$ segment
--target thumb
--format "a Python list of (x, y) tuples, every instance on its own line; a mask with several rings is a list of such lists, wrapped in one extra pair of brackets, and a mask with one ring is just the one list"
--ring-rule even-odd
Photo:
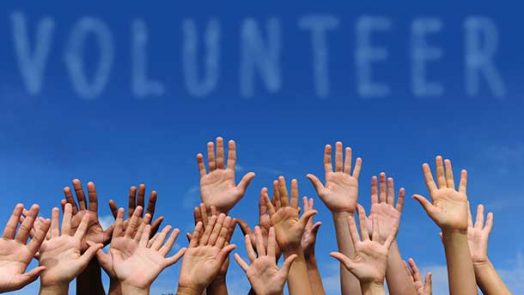
[(313, 225), (313, 226), (311, 230), (312, 234), (316, 237), (317, 234), (319, 229), (322, 224), (323, 223), (319, 221), (317, 222)]
[(286, 258), (280, 271), (281, 272), (284, 274), (285, 274), (286, 279), (288, 277), (291, 267), (295, 260), (298, 256), (295, 254), (294, 254)]
[(90, 247), (85, 251), (83, 255), (81, 255), (79, 259), (80, 263), (84, 266), (87, 266), (88, 264), (93, 258), (97, 253), (100, 250), (104, 247), (103, 244), (99, 243), (95, 244), (96, 243), (89, 243)]
[(254, 172), (250, 172), (243, 176), (243, 177), (237, 186), (240, 191), (245, 192), (247, 188), (251, 182), (254, 178), (255, 177), (255, 173)]
[(103, 237), (104, 243), (108, 244), (112, 238), (114, 228), (114, 224), (113, 224), (103, 232)]
[(240, 226), (240, 228), (244, 236), (247, 235), (251, 235), (251, 230), (249, 226), (245, 221), (241, 219), (237, 219), (237, 221)]
[(32, 270), (21, 275), (20, 274), (19, 281), (17, 284), (19, 288), (21, 288), (37, 280), (40, 275), (46, 268), (45, 266), (39, 266), (32, 269)]
[(412, 196), (412, 198), (418, 201), (422, 206), (428, 215), (432, 215), (431, 214), (433, 207), (432, 203), (427, 200), (426, 198), (421, 195), (416, 194)]
[(217, 258), (220, 263), (220, 265), (222, 265), (229, 255), (236, 247), (236, 245), (232, 244), (226, 246), (217, 254)]
[(319, 195), (320, 195), (320, 190), (321, 192), (324, 188), (323, 184), (322, 183), (317, 176), (316, 176), (312, 174), (307, 174), (306, 176), (310, 181)]
[(316, 210), (310, 210), (306, 212), (304, 212), (304, 213), (301, 217), (299, 221), (300, 226), (303, 228), (305, 228), (308, 222), (312, 217), (318, 213)]

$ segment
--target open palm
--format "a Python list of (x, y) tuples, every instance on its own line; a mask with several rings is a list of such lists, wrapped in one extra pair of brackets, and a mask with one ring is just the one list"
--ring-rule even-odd
[(361, 167), (361, 158), (357, 158), (353, 173), (351, 174), (351, 165), (352, 151), (348, 146), (345, 150), (345, 160), (343, 160), (342, 153), (342, 142), (336, 142), (335, 166), (335, 170), (333, 170), (331, 155), (332, 151), (331, 145), (326, 145), (324, 153), (325, 184), (322, 184), (318, 177), (312, 174), (306, 175), (315, 188), (320, 198), (332, 212), (354, 212), (356, 208), (358, 199), (358, 179)]
[(227, 168), (224, 164), (225, 160), (223, 139), (219, 136), (216, 141), (216, 155), (213, 141), (208, 143), (208, 165), (209, 173), (206, 172), (206, 168), (204, 162), (204, 157), (200, 152), (197, 156), (197, 162), (200, 173), (200, 188), (202, 201), (208, 207), (215, 206), (221, 212), (227, 213), (243, 196), (249, 184), (256, 175), (252, 172), (245, 174), (237, 186), (235, 181), (236, 159), (236, 143), (231, 140), (228, 144), (228, 153)]
[(429, 215), (441, 229), (454, 229), (466, 231), (468, 227), (468, 201), (466, 193), (467, 181), (467, 172), (463, 169), (458, 192), (455, 187), (451, 162), (448, 160), (443, 161), (441, 156), (436, 156), (437, 178), (438, 187), (435, 183), (428, 163), (423, 165), (423, 170), (426, 184), (430, 193), (432, 199), (432, 203), (422, 196), (417, 194), (412, 197), (419, 201)]

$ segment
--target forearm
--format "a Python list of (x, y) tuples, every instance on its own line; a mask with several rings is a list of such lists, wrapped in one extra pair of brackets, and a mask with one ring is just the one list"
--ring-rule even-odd
[(69, 284), (59, 284), (61, 285), (44, 286), (40, 286), (39, 295), (66, 295), (68, 294)]
[(284, 252), (285, 259), (291, 255), (296, 254), (297, 256), (292, 265), (289, 273), (288, 280), (289, 295), (311, 295), (313, 294), (310, 283), (308, 277), (307, 267), (304, 255), (301, 249), (294, 249), (285, 251)]
[[(335, 226), (337, 243), (338, 247), (338, 251), (350, 258), (354, 256), (354, 252), (352, 240), (349, 234), (348, 219), (347, 219), (350, 213), (334, 213), (333, 216)], [(340, 272), (341, 290), (341, 294), (344, 295), (361, 294), (361, 289), (359, 280), (340, 263)]]
[(385, 293), (384, 283), (364, 283), (362, 285), (361, 283), (362, 293), (360, 294), (365, 295), (384, 295)]
[(177, 295), (202, 295), (202, 293), (206, 290), (204, 289), (195, 287), (187, 286), (181, 286), (179, 285), (177, 289)]
[(101, 277), (101, 268), (96, 258), (93, 258), (90, 262), (84, 271), (77, 277), (76, 282), (77, 286), (76, 291), (78, 295), (105, 295), (105, 293)]
[(389, 293), (392, 295), (401, 295), (408, 294), (417, 295), (417, 291), (414, 285), (412, 279), (408, 275), (405, 269), (403, 261), (401, 257), (398, 245), (396, 241), (393, 241), (390, 248), (388, 256), (388, 262), (386, 272), (386, 281), (387, 279)]
[(315, 256), (313, 255), (311, 256), (306, 258), (306, 264), (308, 275), (308, 276), (311, 286), (313, 294), (317, 295), (323, 295), (326, 293), (325, 292), (320, 274)]
[(149, 287), (145, 288), (141, 288), (125, 284), (121, 284), (122, 294), (127, 295), (149, 295)]
[(228, 293), (226, 281), (226, 277), (224, 276), (225, 277), (218, 278), (213, 281), (207, 288), (207, 290), (206, 294), (211, 295), (228, 295)]
[(479, 287), (485, 295), (491, 295), (495, 294), (499, 295), (512, 294), (507, 287), (498, 274), (492, 263), (488, 259), (488, 261), (481, 263), (474, 263), (474, 269), (476, 281)]
[(445, 250), (448, 272), (449, 289), (451, 295), (464, 294), (468, 295), (473, 294), (477, 294), (477, 289), (475, 279), (475, 274), (472, 261), (471, 261), (469, 249), (466, 232), (458, 231), (449, 231), (443, 230), (443, 241)]

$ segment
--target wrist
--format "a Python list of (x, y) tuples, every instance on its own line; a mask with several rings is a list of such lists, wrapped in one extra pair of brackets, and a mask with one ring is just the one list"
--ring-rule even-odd
[(347, 220), (348, 216), (354, 216), (354, 211), (332, 211), (332, 214), (334, 221), (342, 221), (347, 223), (348, 222)]
[(122, 294), (122, 289), (121, 282), (117, 279), (111, 277), (110, 280), (109, 290), (108, 294), (113, 295), (118, 295)]
[(44, 295), (60, 295), (64, 294), (64, 295), (68, 294), (69, 284), (67, 283), (58, 283), (60, 284), (55, 284), (41, 285), (40, 287), (39, 294)]
[(200, 287), (194, 286), (186, 286), (179, 284), (177, 290), (177, 295), (201, 295), (204, 290), (205, 289)]
[(215, 278), (207, 288), (215, 288), (221, 286), (226, 285), (226, 274), (222, 275), (220, 275)]
[(138, 295), (149, 294), (149, 286), (145, 287), (139, 287), (128, 284), (124, 282), (120, 284), (122, 285), (121, 286), (122, 294), (134, 294)]
[(314, 267), (316, 268), (318, 264), (317, 263), (316, 257), (315, 257), (314, 253), (309, 253), (311, 254), (304, 254), (304, 257), (309, 269), (309, 267)]
[(362, 282), (360, 283), (363, 295), (365, 295), (384, 294), (384, 283), (382, 279), (382, 281), (372, 280), (373, 281)]
[(489, 259), (490, 258), (485, 258), (487, 259), (477, 260), (473, 260), (473, 266), (480, 269), (481, 268), (491, 267), (492, 265)]

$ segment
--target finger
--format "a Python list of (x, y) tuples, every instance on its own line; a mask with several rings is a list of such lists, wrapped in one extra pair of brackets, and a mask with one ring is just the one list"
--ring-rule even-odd
[(267, 255), (272, 258), (276, 258), (276, 238), (275, 234), (274, 227), (270, 227), (268, 234), (268, 240)]
[(235, 171), (236, 167), (237, 154), (236, 153), (236, 144), (234, 140), (230, 140), (228, 143), (228, 153), (227, 168), (231, 170)]
[(151, 246), (150, 248), (157, 251), (158, 250), (161, 248), (164, 243), (165, 239), (167, 235), (171, 230), (172, 229), (171, 225), (167, 225), (162, 229), (152, 245)]
[(363, 241), (368, 240), (369, 240), (369, 236), (370, 237), (368, 232), (365, 219), (366, 217), (366, 213), (364, 208), (359, 203), (358, 208), (359, 221), (361, 237)]
[(355, 247), (358, 241), (359, 243), (360, 239), (357, 229), (356, 223), (354, 218), (351, 214), (349, 217), (348, 215), (348, 226), (353, 245)]
[(285, 259), (281, 269), (279, 272), (281, 272), (285, 275), (286, 279), (288, 276), (292, 265), (298, 256), (297, 254), (293, 254), (291, 255)]
[(42, 273), (46, 270), (46, 266), (39, 266), (32, 269), (32, 270), (21, 275), (20, 274), (20, 279), (18, 285), (21, 287), (25, 286), (37, 280)]
[[(378, 222), (378, 218), (376, 215), (372, 215), (372, 241), (376, 241), (379, 242), (379, 231)], [(367, 230), (367, 225), (366, 228)]]
[(321, 225), (322, 225), (322, 222), (318, 221), (319, 222), (316, 222), (313, 226), (311, 230), (312, 234), (316, 237)]
[(390, 178), (387, 179), (387, 203), (391, 205), (392, 206), (394, 205), (395, 195), (394, 179), (390, 177)]
[(399, 191), (398, 199), (397, 200), (396, 209), (398, 212), (402, 212), (404, 206), (405, 198), (405, 189), (403, 188), (402, 187)]
[(215, 216), (219, 215), (219, 213), (217, 209), (216, 210), (216, 206), (212, 205), (211, 204), (210, 209), (211, 215)]
[(202, 217), (200, 207), (198, 206), (199, 207), (195, 207), (193, 212), (195, 224), (196, 226), (196, 223), (201, 222), (202, 222)]
[(493, 227), (494, 218), (494, 214), (491, 212), (490, 211), (487, 215), (487, 219), (486, 221), (485, 228), (488, 232), (488, 234), (492, 232), (491, 231)]
[(86, 215), (84, 215), (74, 235), (74, 238), (78, 240), (82, 240), (85, 235), (87, 231), (89, 219), (89, 217), (86, 213)]
[(267, 207), (264, 197), (264, 195), (268, 195), (268, 192), (266, 187), (263, 187), (260, 193), (259, 202), (259, 219), (266, 215), (268, 210)]
[(384, 243), (385, 247), (389, 249), (392, 243), (395, 239), (398, 229), (398, 224), (397, 226), (396, 224), (392, 226), (392, 229), (387, 238), (385, 242)]
[(433, 210), (433, 206), (432, 203), (428, 201), (425, 197), (421, 196), (422, 195), (414, 194), (416, 195), (411, 196), (420, 203), (426, 212), (430, 217)]
[(420, 271), (417, 266), (414, 260), (415, 259), (410, 258), (408, 261), (409, 264), (412, 271), (413, 275), (415, 281), (422, 281), (422, 280), (421, 276)]
[(171, 233), (167, 241), (162, 247), (159, 252), (164, 256), (166, 256), (171, 250), (175, 243), (176, 239), (177, 239), (180, 232), (180, 230), (176, 228), (171, 232)]
[(206, 170), (204, 162), (204, 156), (200, 153), (198, 153), (196, 157), (197, 161), (198, 169), (199, 169), (200, 177), (202, 177), (206, 175)]
[(484, 226), (484, 206), (481, 204), (480, 203), (477, 207), (476, 220), (474, 227), (477, 229), (481, 230)]
[(194, 248), (198, 246), (199, 245), (200, 237), (203, 226), (202, 222), (198, 222), (194, 229), (194, 230), (191, 236), (192, 236), (189, 246), (190, 248)]
[(223, 224), (226, 217), (226, 215), (224, 214), (220, 214), (218, 217), (214, 227), (209, 237), (208, 244), (209, 245), (215, 245), (216, 242), (222, 229)]
[(472, 220), (472, 216), (470, 203), (469, 201), (467, 202), (468, 208), (468, 227), (472, 228), (474, 226)]
[(96, 213), (98, 212), (98, 200), (96, 188), (94, 183), (92, 182), (88, 182), (87, 187), (88, 191), (89, 205), (89, 210)]
[(73, 235), (72, 230), (72, 226), (71, 224), (73, 209), (72, 205), (68, 203), (68, 204), (65, 205), (63, 216), (62, 223), (61, 231), (62, 235), (67, 235), (71, 236)]
[(351, 170), (352, 162), (352, 151), (350, 147), (346, 147), (345, 150), (344, 168), (344, 173), (349, 175)]
[(466, 170), (462, 170), (461, 173), (461, 178), (459, 187), (459, 191), (465, 194), (467, 194), (467, 182), (468, 174)]
[(329, 144), (325, 146), (324, 155), (324, 169), (326, 174), (332, 172), (333, 172), (332, 161), (331, 156), (332, 152), (332, 148)]
[[(231, 217), (227, 216), (224, 220), (220, 230), (218, 238), (214, 244), (217, 248), (221, 248), (226, 244), (226, 240), (230, 239), (232, 227), (232, 221)], [(214, 245), (213, 244), (209, 244), (212, 245)]]
[(130, 217), (132, 216), (137, 205), (136, 203), (136, 199), (137, 189), (135, 186), (131, 186), (129, 190), (128, 201), (128, 217)]
[(109, 202), (109, 206), (112, 214), (114, 218), (116, 218), (118, 211), (118, 207), (115, 201), (111, 199)]
[(452, 167), (451, 162), (449, 159), (445, 159), (444, 164), (445, 162), (445, 172), (447, 187), (455, 190), (455, 185), (454, 180), (453, 171)]
[(338, 172), (342, 172), (343, 170), (343, 165), (342, 144), (339, 140), (339, 142), (336, 142), (335, 149), (335, 171)]
[(24, 244), (26, 243), (34, 223), (38, 215), (39, 209), (39, 205), (33, 204), (35, 205), (32, 205), (24, 221), (20, 226), (18, 233), (16, 236), (16, 241), (20, 242), (20, 243)]
[[(151, 231), (151, 225), (147, 224), (144, 226), (144, 230), (142, 231), (141, 232), (140, 236), (137, 234), (136, 236), (140, 238), (139, 241), (139, 245), (142, 247), (147, 247)], [(142, 223), (143, 226), (146, 223)]]
[(138, 205), (135, 209), (131, 218), (128, 222), (125, 232), (125, 236), (129, 238), (133, 238), (139, 226), (139, 221), (142, 215), (143, 209), (143, 207), (139, 206)]
[(281, 204), (279, 188), (279, 182), (278, 180), (274, 180), (273, 183), (273, 200), (276, 211), (277, 210), (281, 208)]
[(243, 176), (241, 180), (237, 186), (240, 192), (244, 193), (249, 185), (255, 177), (257, 175), (253, 172), (249, 172)]
[(83, 210), (87, 209), (87, 202), (85, 196), (80, 180), (76, 179), (75, 179), (71, 182), (73, 183), (73, 187), (75, 191), (77, 198), (79, 206), (79, 210)]
[(163, 216), (159, 216), (151, 225), (151, 234), (154, 235), (158, 230), (162, 223), (164, 219), (164, 217)]
[(291, 182), (291, 189), (290, 206), (293, 208), (298, 209), (299, 199), (298, 185), (298, 181), (295, 179), (294, 178)]
[(438, 185), (439, 188), (443, 188), (447, 187), (447, 183), (446, 182), (444, 165), (442, 157), (440, 155), (438, 156), (437, 156), (435, 160), (436, 164), (437, 181)]
[(137, 195), (137, 206), (141, 206), (141, 207), (145, 208), (145, 195), (146, 189), (145, 184), (140, 184), (138, 188)]
[(98, 262), (99, 262), (103, 269), (107, 271), (112, 269), (112, 259), (110, 254), (106, 253), (101, 249), (95, 253)]
[(235, 253), (234, 256), (234, 258), (237, 263), (241, 268), (244, 272), (247, 272), (249, 268), (249, 265), (238, 255), (240, 254)]
[(269, 199), (269, 196), (266, 194), (263, 196), (270, 216), (273, 216), (276, 212), (275, 208)]
[(300, 219), (299, 220), (299, 224), (303, 230), (305, 228), (308, 222), (312, 217), (318, 213), (316, 210), (309, 210), (311, 211), (304, 212)]
[(147, 225), (151, 225), (149, 223), (151, 218), (149, 214), (146, 214), (144, 219), (143, 221), (139, 223), (138, 229), (134, 235), (133, 238), (137, 243), (139, 243), (142, 237), (144, 232)]
[(251, 230), (249, 226), (245, 221), (241, 219), (237, 219), (237, 221), (240, 226), (241, 231), (244, 236), (247, 235), (251, 235)]
[(216, 140), (216, 160), (217, 168), (220, 169), (224, 169), (224, 158), (225, 154), (224, 149), (224, 144), (223, 139), (222, 137), (218, 137)]
[(29, 243), (28, 247), (30, 252), (34, 255), (39, 251), (41, 245), (45, 239), (51, 223), (50, 220), (46, 219), (42, 219), (38, 226), (36, 228), (34, 232), (34, 234)]
[(124, 222), (123, 218), (124, 216), (124, 210), (123, 208), (119, 208), (117, 213), (117, 217), (115, 221), (113, 234), (113, 238), (120, 237), (124, 235), (124, 226), (123, 228)]
[(181, 248), (177, 253), (170, 257), (166, 259), (166, 262), (167, 266), (170, 266), (174, 264), (180, 260), (184, 255), (187, 250), (187, 248)]
[(312, 174), (307, 174), (307, 176), (306, 176), (310, 181), (317, 192), (318, 195), (324, 188), (323, 184), (322, 183), (317, 176), (316, 176)]
[(386, 185), (386, 176), (384, 172), (381, 172), (379, 176), (379, 199), (381, 203), (385, 203), (387, 202)]
[(426, 294), (432, 295), (432, 274), (430, 271), (426, 276), (425, 281), (425, 285), (424, 290), (425, 288)]
[(154, 190), (150, 192), (149, 200), (146, 213), (148, 213), (152, 215), (150, 216), (154, 216), (155, 211), (156, 207), (157, 197), (157, 192)]
[(348, 257), (341, 253), (337, 252), (331, 252), (330, 255), (331, 256), (336, 259), (343, 265), (345, 266), (345, 268), (351, 271), (355, 269), (356, 268), (354, 264)]
[(6, 239), (14, 239), (16, 234), (17, 227), (21, 216), (24, 209), (23, 204), (17, 204), (14, 209), (11, 216), (8, 221), (3, 233), (3, 238)]
[(52, 209), (52, 215), (51, 220), (50, 233), (52, 238), (55, 238), (60, 236), (59, 223), (59, 209), (55, 207), (55, 208)]
[(282, 207), (287, 207), (288, 205), (288, 194), (285, 177), (284, 176), (280, 176), (278, 180), (279, 180), (279, 191)]
[(216, 216), (212, 216), (209, 220), (208, 224), (206, 225), (205, 230), (200, 241), (200, 245), (206, 245), (208, 244), (209, 238), (217, 220), (217, 218)]
[(246, 251), (251, 262), (252, 263), (256, 260), (257, 256), (252, 244), (251, 239), (250, 237), (246, 235), (244, 238), (245, 248), (246, 246)]
[(70, 188), (66, 186), (64, 189), (64, 193), (67, 203), (71, 204), (72, 206), (73, 214), (77, 214), (76, 213), (78, 210), (78, 206), (75, 200), (74, 200), (72, 192)]
[(216, 169), (215, 152), (214, 143), (212, 142), (208, 142), (207, 146), (208, 158), (208, 167), (210, 172), (214, 171)]
[(209, 218), (206, 205), (204, 203), (200, 203), (200, 216), (201, 214), (203, 224), (206, 225), (209, 223)]
[(352, 176), (358, 180), (361, 170), (362, 164), (362, 160), (360, 157), (356, 159), (355, 167)]
[(424, 163), (422, 167), (426, 186), (427, 186), (428, 190), (430, 193), (431, 194), (438, 189), (437, 188), (437, 187), (433, 179), (433, 178), (429, 165), (426, 163)]
[(255, 229), (255, 234), (256, 240), (255, 238), (256, 244), (256, 250), (259, 256), (266, 256), (266, 250), (264, 246), (264, 243), (260, 227), (256, 226)]
[(373, 176), (371, 179), (371, 205), (376, 204), (379, 202), (378, 189), (378, 180), (376, 176)]
[(62, 199), (61, 202), (62, 213), (65, 209), (65, 206), (67, 203), (66, 199)]

